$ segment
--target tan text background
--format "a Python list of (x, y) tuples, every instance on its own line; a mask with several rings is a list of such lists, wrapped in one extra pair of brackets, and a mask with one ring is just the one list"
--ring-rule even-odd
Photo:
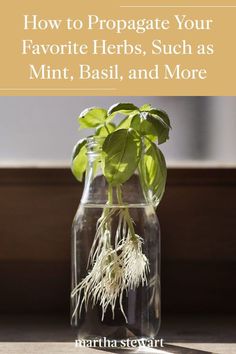
[[(97, 2), (89, 0), (85, 1), (74, 0), (60, 1), (49, 1), (9, 0), (3, 4), (0, 15), (1, 45), (0, 76), (0, 95), (145, 95), (236, 95), (236, 49), (235, 45), (236, 25), (236, 2), (230, 1), (198, 1), (185, 3), (175, 1), (155, 1), (151, 0), (107, 1), (101, 0)], [(88, 41), (92, 39), (104, 39), (116, 43), (126, 39), (132, 42), (151, 43), (154, 38), (159, 38), (166, 42), (177, 42), (183, 38), (194, 43), (214, 43), (216, 54), (208, 56), (145, 56), (96, 56), (88, 55), (86, 57), (74, 56), (21, 56), (21, 39), (30, 39), (40, 43), (63, 43), (69, 40), (80, 42)], [(88, 14), (95, 14), (104, 18), (149, 18), (162, 17), (169, 18), (174, 14), (186, 14), (193, 18), (210, 18), (214, 20), (213, 30), (207, 32), (199, 31), (182, 32), (173, 29), (160, 33), (153, 31), (140, 35), (131, 32), (126, 32), (118, 36), (111, 32), (82, 30), (77, 32), (63, 30), (55, 31), (23, 31), (23, 14), (35, 14), (43, 18), (59, 18), (64, 19), (68, 17), (77, 18), (84, 17)], [(127, 72), (127, 67), (151, 67), (156, 64), (180, 64), (190, 67), (205, 67), (208, 71), (208, 78), (204, 80), (151, 80), (133, 81), (125, 79), (121, 82), (113, 80), (86, 81), (76, 80), (72, 82), (62, 81), (29, 80), (28, 63), (36, 64), (45, 63), (49, 65), (76, 67), (80, 64), (88, 64), (100, 68), (110, 65), (119, 64), (121, 71)], [(142, 6), (171, 6), (169, 7), (145, 7), (125, 8), (121, 5)]]

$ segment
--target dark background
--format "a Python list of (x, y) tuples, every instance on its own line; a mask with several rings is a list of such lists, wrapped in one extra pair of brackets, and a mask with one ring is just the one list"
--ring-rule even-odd
[[(162, 315), (177, 313), (194, 313), (234, 314), (236, 310), (236, 287), (235, 283), (236, 271), (236, 214), (235, 210), (236, 196), (236, 170), (228, 168), (169, 168), (166, 193), (157, 211), (162, 231)], [(69, 317), (70, 267), (70, 230), (73, 217), (80, 201), (83, 185), (76, 182), (67, 168), (1, 168), (0, 174), (0, 313), (38, 313), (61, 314)]]

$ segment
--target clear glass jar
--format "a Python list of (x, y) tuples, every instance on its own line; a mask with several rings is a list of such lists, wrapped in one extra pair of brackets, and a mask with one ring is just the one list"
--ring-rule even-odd
[[(102, 173), (100, 165), (101, 152), (99, 143), (92, 138), (88, 138), (87, 145), (89, 163), (87, 169), (84, 189), (81, 201), (72, 225), (72, 281), (71, 304), (71, 324), (78, 327), (78, 339), (102, 339), (116, 340), (117, 345), (123, 341), (134, 339), (152, 339), (156, 337), (160, 326), (160, 228), (154, 207), (147, 200), (142, 189), (138, 171), (122, 186), (112, 187), (108, 185)], [(118, 267), (114, 260), (118, 260)], [(136, 239), (131, 235), (135, 235)]]

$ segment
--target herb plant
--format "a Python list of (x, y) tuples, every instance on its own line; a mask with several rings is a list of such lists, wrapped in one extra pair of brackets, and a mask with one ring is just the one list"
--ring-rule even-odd
[[(119, 304), (120, 309), (127, 323), (127, 318), (122, 305), (122, 298), (128, 291), (148, 284), (149, 261), (142, 251), (143, 237), (135, 233), (135, 226), (131, 217), (128, 206), (124, 205), (122, 195), (122, 186), (134, 173), (138, 169), (142, 186), (147, 202), (155, 207), (158, 205), (164, 193), (167, 173), (165, 159), (161, 151), (157, 145), (164, 143), (169, 137), (170, 121), (167, 113), (162, 110), (154, 108), (150, 105), (146, 104), (139, 108), (131, 103), (119, 103), (112, 106), (107, 110), (102, 108), (93, 107), (85, 110), (79, 116), (80, 129), (89, 128), (94, 129), (93, 137), (99, 137), (101, 152), (101, 166), (108, 185), (108, 192), (107, 205), (103, 210), (96, 226), (96, 230), (88, 261), (88, 275), (72, 290), (71, 297), (76, 296), (77, 300), (73, 315), (78, 311), (80, 315), (83, 306), (87, 309), (90, 301), (93, 307), (96, 303), (102, 307), (102, 320), (109, 305), (114, 315), (115, 306)], [(87, 139), (81, 139), (74, 148), (72, 159), (72, 171), (77, 180), (82, 181), (88, 163), (87, 156)], [(115, 235), (115, 244), (111, 240), (111, 220), (114, 215), (118, 216), (119, 221)], [(112, 208), (114, 191), (116, 195), (117, 205)], [(113, 122), (117, 120), (117, 114), (120, 119), (118, 125)]]

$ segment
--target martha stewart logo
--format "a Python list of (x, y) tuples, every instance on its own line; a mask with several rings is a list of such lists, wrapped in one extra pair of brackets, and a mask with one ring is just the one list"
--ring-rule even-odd
[(162, 339), (129, 339), (117, 341), (118, 340), (110, 340), (105, 337), (98, 339), (83, 339), (79, 340), (79, 339), (75, 340), (75, 347), (78, 348), (84, 347), (95, 348), (132, 348), (141, 347), (158, 348), (156, 347), (163, 348), (164, 346), (164, 340)]

